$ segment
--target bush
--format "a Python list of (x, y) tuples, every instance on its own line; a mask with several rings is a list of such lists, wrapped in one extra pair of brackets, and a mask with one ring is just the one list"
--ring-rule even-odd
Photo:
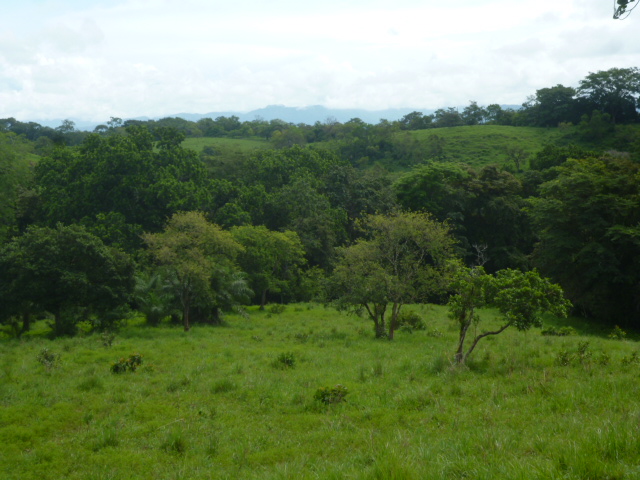
[(338, 384), (333, 387), (322, 387), (317, 390), (314, 395), (314, 399), (322, 403), (327, 405), (331, 404), (335, 404), (343, 402), (345, 398), (348, 393), (348, 389), (344, 386), (340, 384)]
[(558, 329), (554, 327), (549, 327), (541, 331), (542, 336), (573, 336), (577, 335), (577, 331), (572, 327), (566, 326), (568, 327), (562, 327)]
[(617, 324), (608, 336), (608, 338), (616, 340), (624, 340), (627, 334), (626, 334)]
[(269, 307), (269, 313), (274, 314), (280, 314), (284, 312), (286, 308), (286, 306), (282, 304), (274, 304)]
[(295, 356), (293, 352), (284, 352), (279, 354), (274, 363), (274, 367), (279, 368), (291, 368), (295, 367), (296, 359), (295, 361)]
[(411, 332), (415, 330), (425, 330), (426, 326), (422, 319), (418, 313), (412, 310), (403, 310), (398, 317), (398, 324), (401, 329)]
[(43, 348), (39, 353), (36, 358), (38, 362), (42, 364), (47, 370), (51, 370), (53, 368), (57, 367), (59, 363), (60, 355), (52, 352), (47, 348)]
[(138, 367), (143, 363), (142, 355), (138, 354), (131, 354), (128, 359), (121, 358), (111, 366), (111, 372), (115, 374), (124, 373), (128, 371), (135, 372)]

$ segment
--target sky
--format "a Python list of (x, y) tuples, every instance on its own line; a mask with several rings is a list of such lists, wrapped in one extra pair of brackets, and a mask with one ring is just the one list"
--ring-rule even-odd
[(287, 0), (24, 0), (6, 2), (0, 15), (0, 118), (13, 117), (22, 121), (73, 118), (104, 123), (111, 118), (160, 117), (178, 113), (245, 112), (275, 104), (296, 107), (320, 105), (330, 108), (358, 108), (376, 111), (389, 108), (433, 109), (470, 104), (521, 104), (538, 89), (560, 84), (576, 87), (589, 72), (640, 66), (640, 8), (624, 21), (612, 20), (613, 0), (468, 0), (455, 2), (424, 0), (327, 0), (311, 2)]

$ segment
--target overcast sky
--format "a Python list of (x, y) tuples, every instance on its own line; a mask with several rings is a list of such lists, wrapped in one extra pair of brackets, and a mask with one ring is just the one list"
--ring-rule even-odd
[(65, 118), (105, 121), (112, 117), (161, 116), (183, 112), (247, 111), (276, 103), (294, 107), (321, 105), (331, 108), (362, 108), (372, 110), (400, 107), (423, 109), (467, 105), (471, 99), (481, 103), (520, 104), (538, 89), (561, 84), (574, 87), (590, 72), (617, 67), (640, 66), (640, 8), (624, 21), (612, 20), (613, 0), (469, 0), (453, 2), (445, 0), (317, 0), (18, 0), (3, 2), (0, 18), (0, 118), (13, 117), (23, 121)]

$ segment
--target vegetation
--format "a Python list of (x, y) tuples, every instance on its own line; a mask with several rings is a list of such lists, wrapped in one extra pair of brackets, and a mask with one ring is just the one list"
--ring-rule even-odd
[[(394, 342), (378, 342), (369, 333), (368, 320), (341, 314), (314, 304), (294, 304), (276, 317), (252, 307), (248, 319), (231, 313), (224, 328), (195, 325), (187, 334), (166, 323), (152, 330), (136, 319), (119, 331), (111, 349), (102, 346), (99, 334), (51, 341), (33, 334), (47, 329), (40, 321), (22, 341), (0, 341), (0, 435), (3, 441), (0, 469), (6, 479), (109, 478), (114, 480), (159, 477), (276, 479), (287, 478), (473, 478), (583, 479), (588, 478), (634, 478), (637, 473), (638, 443), (634, 419), (639, 407), (637, 336), (625, 341), (607, 339), (608, 330), (584, 329), (585, 323), (576, 318), (564, 323), (545, 316), (548, 327), (579, 326), (578, 335), (566, 337), (542, 336), (536, 327), (524, 334), (511, 329), (480, 343), (464, 368), (449, 363), (459, 332), (443, 306), (411, 305), (429, 324), (444, 334), (433, 338), (426, 331), (398, 332)], [(134, 373), (111, 374), (111, 364), (119, 358), (128, 359), (136, 351), (145, 359)], [(272, 368), (272, 362), (283, 352), (294, 353), (295, 368)], [(48, 371), (36, 360), (43, 348), (60, 357)], [(479, 311), (488, 329), (500, 326), (500, 318), (493, 310)], [(340, 384), (348, 393), (340, 403), (330, 391)], [(558, 362), (565, 353), (569, 363)]]
[[(640, 320), (639, 104), (640, 72), (636, 67), (591, 73), (575, 88), (561, 85), (540, 89), (516, 110), (493, 105), (438, 109), (432, 116), (414, 111), (400, 120), (369, 125), (359, 119), (303, 125), (223, 117), (195, 122), (174, 118), (145, 122), (112, 118), (93, 132), (79, 132), (69, 120), (54, 130), (10, 119), (0, 120), (0, 425), (2, 478), (391, 478), (636, 478), (639, 448), (634, 421), (638, 408), (636, 339)], [(394, 342), (375, 341), (363, 325), (372, 322), (377, 336)], [(306, 302), (320, 299), (340, 312)], [(571, 305), (578, 317), (562, 321)]]

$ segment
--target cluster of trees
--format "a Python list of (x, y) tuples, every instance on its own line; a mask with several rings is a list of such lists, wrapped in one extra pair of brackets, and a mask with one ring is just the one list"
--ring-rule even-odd
[[(388, 122), (373, 126), (357, 120), (332, 125), (333, 142), (261, 150), (219, 163), (205, 151), (201, 156), (181, 145), (187, 133), (173, 125), (146, 125), (113, 119), (98, 132), (87, 134), (78, 146), (55, 143), (39, 151), (38, 140), (6, 129), (0, 133), (0, 299), (3, 305), (0, 322), (13, 324), (18, 332), (28, 328), (33, 315), (51, 314), (55, 333), (71, 333), (79, 321), (89, 319), (105, 325), (122, 315), (120, 309), (128, 305), (142, 311), (152, 325), (170, 315), (187, 328), (196, 321), (218, 322), (223, 311), (251, 302), (263, 306), (270, 301), (308, 300), (323, 290), (338, 307), (365, 312), (372, 318), (377, 336), (393, 338), (402, 304), (420, 301), (444, 301), (468, 291), (455, 283), (451, 265), (456, 258), (471, 266), (482, 252), (483, 269), (466, 274), (466, 281), (494, 284), (525, 281), (513, 272), (539, 271), (561, 285), (576, 308), (583, 314), (630, 327), (640, 324), (640, 231), (638, 135), (621, 136), (621, 153), (550, 144), (526, 161), (514, 144), (512, 156), (519, 159), (514, 170), (496, 164), (475, 168), (430, 154)], [(638, 98), (618, 92), (619, 103), (594, 88), (595, 73), (580, 86), (616, 122), (633, 120), (629, 105)], [(505, 309), (501, 295), (476, 296), (456, 315), (462, 327), (478, 305), (489, 304)], [(506, 322), (519, 328), (535, 324), (535, 313), (520, 312), (526, 321), (505, 310)], [(360, 160), (385, 155), (394, 163), (395, 173)], [(535, 108), (558, 118), (544, 94)], [(423, 161), (398, 175), (408, 154)], [(219, 122), (232, 132), (240, 122)], [(631, 86), (638, 69), (629, 69), (627, 80)], [(464, 115), (483, 114), (477, 104)], [(327, 136), (326, 124), (316, 132)], [(551, 290), (539, 282), (536, 288)]]

